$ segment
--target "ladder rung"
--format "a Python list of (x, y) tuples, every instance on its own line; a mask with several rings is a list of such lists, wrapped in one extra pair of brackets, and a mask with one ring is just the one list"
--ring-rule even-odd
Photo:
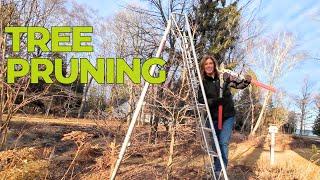
[(198, 80), (196, 79), (191, 79), (191, 82), (195, 82), (198, 83)]
[(199, 84), (188, 84), (195, 87), (196, 89), (196, 86)]
[(204, 130), (207, 131), (212, 132), (211, 128), (204, 127), (200, 127)]
[(214, 151), (208, 151), (208, 154), (214, 157), (218, 157), (218, 154)]
[(194, 67), (194, 63), (193, 62), (189, 62), (189, 64), (187, 65)]
[(198, 83), (196, 82), (191, 82), (190, 85), (192, 85), (196, 88), (198, 85)]

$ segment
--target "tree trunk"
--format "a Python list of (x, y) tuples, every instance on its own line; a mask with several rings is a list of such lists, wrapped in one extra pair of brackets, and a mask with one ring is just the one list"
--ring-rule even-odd
[[(4, 121), (3, 114), (5, 107), (6, 95), (4, 83), (5, 81), (5, 65), (6, 59), (5, 61), (6, 47), (6, 34), (3, 33), (3, 22), (1, 22), (0, 25), (0, 50), (1, 54), (0, 65), (0, 124), (1, 128), (2, 126), (5, 122), (2, 121)], [(0, 5), (3, 9), (2, 5), (2, 2), (1, 0)]]
[(139, 113), (138, 125), (141, 126), (139, 125), (143, 125), (144, 118), (144, 114), (145, 100), (142, 104), (142, 107), (140, 112)]
[(91, 76), (88, 83), (87, 84), (83, 93), (81, 104), (78, 112), (78, 118), (83, 118), (84, 116), (84, 111), (83, 113), (85, 105), (88, 92), (93, 79), (93, 77)]
[(154, 122), (155, 116), (153, 112), (151, 110), (150, 120), (149, 118), (150, 130), (148, 140), (149, 145), (151, 142), (152, 144), (152, 123)]
[(128, 107), (129, 105), (128, 110), (127, 123), (128, 127), (131, 121), (132, 115), (132, 111), (133, 107), (132, 109), (133, 103), (133, 83), (131, 83), (130, 86), (129, 92), (130, 96), (129, 94)]
[(156, 144), (157, 132), (158, 124), (160, 119), (154, 115), (153, 115), (154, 117), (152, 118), (151, 127), (150, 136), (149, 143), (154, 144)]
[(268, 92), (263, 104), (262, 108), (257, 121), (254, 127), (254, 128), (250, 134), (251, 135), (255, 136), (253, 135), (255, 135), (257, 130), (262, 122), (263, 116), (268, 102), (271, 96), (271, 94), (272, 93)]
[(249, 118), (249, 116), (248, 114), (241, 128), (240, 132), (243, 133), (245, 126), (246, 125)]
[(70, 109), (70, 105), (72, 102), (71, 98), (72, 94), (72, 84), (69, 89), (68, 95), (68, 99), (65, 109), (66, 110), (65, 114), (65, 118), (67, 118), (71, 110)]
[(253, 126), (255, 117), (254, 114), (254, 107), (255, 109), (252, 96), (252, 85), (250, 85), (249, 88), (249, 95), (251, 106), (251, 123), (250, 134), (253, 130)]
[(50, 112), (53, 100), (53, 95), (50, 100), (49, 104), (46, 111), (45, 117), (48, 117), (49, 113)]
[(4, 75), (5, 71), (4, 71), (5, 51), (5, 35), (3, 35), (2, 29), (2, 25), (1, 23), (1, 27), (0, 32), (1, 30), (0, 39), (0, 48), (1, 52), (0, 67), (0, 126), (2, 126), (3, 120), (3, 112), (5, 100), (5, 96), (4, 85), (3, 86), (4, 80)]
[(167, 179), (172, 179), (171, 176), (172, 167), (173, 161), (174, 148), (175, 142), (175, 125), (172, 125), (170, 126), (171, 138), (169, 151), (169, 155), (167, 165)]
[(145, 115), (144, 111), (146, 102), (143, 102), (143, 106), (142, 106), (140, 119), (142, 127), (144, 124), (145, 119)]
[(305, 106), (306, 105), (302, 104), (301, 112), (300, 125), (300, 133), (299, 133), (301, 137), (303, 134), (303, 127), (305, 115)]
[[(137, 125), (140, 126), (141, 124), (141, 119), (142, 111), (140, 111), (138, 116), (138, 120)], [(141, 109), (142, 109), (142, 108), (141, 107)]]

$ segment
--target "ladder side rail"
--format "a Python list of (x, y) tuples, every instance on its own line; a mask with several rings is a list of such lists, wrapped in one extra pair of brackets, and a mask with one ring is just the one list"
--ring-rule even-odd
[[(195, 98), (192, 98), (195, 105), (197, 103), (197, 99), (194, 93), (195, 92), (193, 84), (191, 83), (194, 78), (191, 74), (190, 62), (188, 62), (187, 57), (186, 58), (187, 53), (185, 48), (182, 48), (185, 46), (180, 44), (184, 44), (183, 38), (178, 26), (176, 22), (174, 21), (175, 26), (179, 33), (179, 35), (177, 34), (173, 31), (173, 35), (174, 34), (176, 38), (178, 43), (177, 43), (179, 48), (180, 48), (182, 56), (184, 67), (187, 67), (188, 72), (188, 76), (187, 76), (190, 87), (191, 85), (193, 96)], [(193, 110), (196, 111), (196, 115), (199, 119), (203, 118), (201, 116), (201, 113), (198, 106), (196, 105), (194, 106), (197, 107)], [(208, 147), (207, 142), (205, 142), (206, 147)], [(201, 128), (201, 132), (203, 131)], [(204, 134), (202, 134), (203, 136), (204, 138)], [(202, 127), (201, 124), (200, 127)], [(200, 122), (202, 122), (201, 120)]]
[[(141, 110), (143, 103), (145, 97), (149, 86), (151, 84), (146, 81), (145, 82), (145, 83), (139, 99), (137, 103), (136, 108), (133, 114), (133, 116), (128, 129), (123, 143), (120, 150), (119, 156), (116, 162), (112, 173), (110, 177), (111, 180), (114, 180), (116, 176), (118, 170), (120, 166), (122, 160), (126, 151), (132, 133), (139, 114)], [(170, 18), (168, 21), (168, 23), (166, 29), (162, 38), (156, 54), (156, 57), (160, 57), (160, 55), (166, 42), (166, 39), (168, 35), (171, 28), (172, 22)], [(150, 74), (153, 75), (155, 71), (156, 67), (156, 65), (153, 65), (150, 69)]]
[(192, 33), (191, 30), (187, 15), (185, 13), (186, 27), (187, 31), (190, 38), (190, 42), (192, 50), (193, 55), (195, 59), (195, 64), (198, 76), (200, 86), (203, 96), (209, 119), (209, 121), (211, 128), (213, 137), (216, 147), (217, 152), (219, 157), (220, 162), (224, 176), (225, 180), (228, 180), (228, 178), (222, 156), (219, 144), (214, 127), (210, 111), (206, 97), (206, 96), (203, 84), (198, 62), (197, 61), (197, 56), (195, 50)]
[(209, 158), (210, 165), (213, 176), (214, 176), (214, 169), (213, 162), (213, 158), (209, 151), (209, 144), (206, 137), (207, 137), (204, 131), (203, 126), (204, 128), (203, 122), (203, 118), (205, 118), (201, 112), (200, 113), (199, 105), (197, 97), (196, 90), (197, 86), (194, 83), (196, 79), (196, 75), (194, 70), (191, 69), (190, 65), (194, 64), (192, 61), (191, 52), (186, 50), (190, 47), (186, 46), (188, 45), (187, 39), (185, 33), (182, 39), (183, 41), (184, 48), (186, 55), (185, 54), (187, 67), (189, 73), (190, 79), (190, 84), (192, 88), (193, 98), (194, 96), (194, 102), (196, 107), (197, 115), (198, 113), (198, 118), (200, 121), (200, 129), (202, 134), (203, 140), (205, 144), (205, 150)]
[[(204, 131), (204, 128), (206, 128), (206, 125), (204, 123), (206, 122), (207, 118), (206, 118), (204, 113), (201, 112), (204, 110), (200, 110), (200, 106), (202, 106), (198, 101), (196, 92), (197, 92), (199, 84), (199, 83), (196, 84), (192, 83), (193, 95), (195, 98), (195, 103), (197, 111), (198, 113), (199, 111), (200, 128), (203, 134), (204, 139), (206, 147), (206, 150), (209, 156), (211, 161), (211, 155), (209, 151), (209, 144), (206, 138), (207, 136)], [(191, 70), (190, 75), (195, 81), (196, 79), (196, 72), (193, 70)], [(189, 59), (189, 63), (193, 63), (194, 65), (194, 62), (192, 62), (191, 54), (192, 53), (188, 52)], [(213, 171), (214, 173), (214, 168)]]
[(193, 95), (194, 98), (192, 98), (194, 102), (196, 108), (193, 110), (195, 110), (198, 117), (199, 120), (200, 118), (200, 123), (201, 123), (199, 128), (201, 132), (202, 136), (201, 140), (202, 139), (204, 141), (205, 147), (203, 147), (208, 155), (211, 167), (212, 173), (214, 173), (214, 169), (212, 165), (213, 164), (213, 160), (209, 152), (209, 146), (206, 137), (205, 133), (202, 127), (204, 126), (202, 125), (203, 121), (202, 118), (204, 118), (202, 113), (200, 112), (197, 98), (194, 84), (192, 83), (196, 78), (194, 74), (191, 69), (190, 64), (192, 64), (192, 61), (190, 62), (191, 57), (186, 56), (189, 54), (190, 56), (190, 53), (187, 53), (186, 44), (187, 43), (185, 37), (181, 32), (179, 27), (175, 20), (173, 20), (173, 23), (176, 28), (177, 32), (178, 30), (178, 35), (173, 29), (173, 32), (172, 32), (176, 38), (179, 49), (180, 48), (183, 60), (183, 63), (185, 67), (187, 67), (188, 72), (188, 76), (187, 76), (190, 83), (189, 85), (191, 86)]

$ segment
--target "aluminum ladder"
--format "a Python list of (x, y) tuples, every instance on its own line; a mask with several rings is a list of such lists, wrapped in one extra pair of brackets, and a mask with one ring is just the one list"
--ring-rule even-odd
[[(172, 13), (168, 21), (164, 34), (162, 38), (155, 57), (159, 57), (165, 45), (167, 37), (170, 32), (175, 36), (176, 36), (177, 44), (182, 56), (184, 65), (187, 69), (188, 73), (188, 78), (190, 86), (191, 86), (194, 99), (193, 100), (194, 106), (193, 110), (195, 111), (196, 115), (200, 122), (199, 124), (199, 128), (203, 137), (203, 147), (209, 157), (210, 161), (209, 165), (212, 175), (213, 179), (219, 179), (223, 178), (226, 180), (228, 180), (228, 178), (221, 154), (219, 143), (216, 134), (213, 124), (201, 77), (200, 74), (199, 64), (196, 53), (194, 43), (193, 37), (187, 14)], [(135, 124), (138, 118), (139, 112), (141, 111), (144, 100), (145, 97), (150, 84), (146, 81), (143, 88), (139, 98), (134, 112), (127, 132), (123, 143), (120, 150), (119, 155), (112, 172), (110, 179), (114, 180), (129, 143)], [(221, 164), (222, 169), (222, 173), (216, 177), (213, 164), (214, 157), (218, 157)], [(204, 100), (205, 104), (198, 103), (197, 97), (198, 87), (200, 87)], [(153, 65), (150, 70), (150, 74), (153, 75), (155, 73), (156, 65)], [(211, 140), (212, 138), (215, 145), (216, 152), (211, 147)], [(206, 122), (209, 122), (210, 127), (205, 126)]]
[[(189, 83), (192, 90), (194, 108), (197, 117), (199, 121), (199, 128), (201, 132), (202, 136), (202, 146), (205, 151), (209, 157), (209, 167), (211, 171), (213, 179), (219, 179), (223, 178), (227, 180), (228, 178), (221, 154), (219, 143), (215, 130), (213, 126), (212, 120), (205, 92), (203, 85), (202, 80), (199, 64), (196, 53), (195, 49), (193, 36), (188, 18), (186, 14), (181, 14), (173, 13), (171, 18), (174, 28), (171, 30), (175, 37), (178, 43), (178, 47), (181, 52), (183, 60), (184, 66), (187, 68), (188, 74)], [(217, 178), (214, 169), (214, 158), (217, 157), (220, 162), (222, 168), (220, 173)], [(203, 96), (205, 104), (199, 104), (197, 97), (199, 87)], [(214, 143), (215, 147), (213, 150), (212, 143)], [(206, 124), (210, 126), (208, 128)], [(178, 22), (177, 20), (181, 20)]]

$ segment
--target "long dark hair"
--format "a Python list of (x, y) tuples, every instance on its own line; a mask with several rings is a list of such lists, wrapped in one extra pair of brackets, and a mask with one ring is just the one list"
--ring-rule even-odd
[(203, 56), (203, 57), (200, 63), (200, 70), (202, 78), (204, 78), (206, 76), (205, 69), (204, 67), (207, 60), (210, 59), (213, 61), (214, 65), (214, 74), (216, 78), (219, 77), (218, 68), (218, 64), (216, 60), (213, 56), (207, 55)]

